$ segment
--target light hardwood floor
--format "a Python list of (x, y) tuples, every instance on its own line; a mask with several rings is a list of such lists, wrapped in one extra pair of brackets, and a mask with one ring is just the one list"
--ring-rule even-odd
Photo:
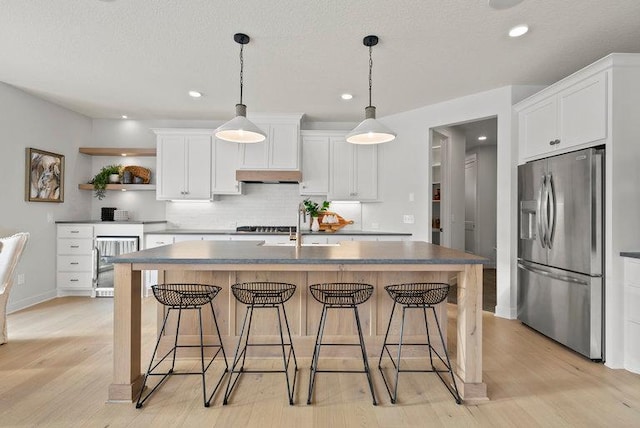
[[(113, 301), (109, 299), (61, 298), (9, 315), (9, 343), (0, 346), (0, 427), (48, 426), (63, 427), (191, 426), (222, 427), (418, 427), (426, 426), (549, 427), (567, 426), (578, 427), (640, 427), (640, 376), (621, 370), (610, 370), (603, 365), (590, 362), (515, 321), (499, 319), (488, 313), (484, 313), (484, 377), (491, 401), (478, 405), (457, 405), (434, 374), (401, 374), (398, 405), (391, 405), (376, 368), (374, 379), (380, 406), (372, 406), (366, 380), (362, 374), (319, 374), (316, 382), (315, 405), (305, 405), (310, 361), (301, 359), (295, 406), (288, 406), (283, 374), (247, 375), (238, 385), (229, 405), (222, 407), (220, 392), (209, 409), (202, 406), (200, 379), (194, 375), (171, 378), (140, 411), (134, 405), (105, 403), (111, 373), (112, 315)], [(143, 312), (144, 360), (146, 366), (155, 338), (155, 303), (147, 298)], [(358, 366), (353, 361), (335, 360), (329, 364)], [(280, 360), (266, 362), (276, 366)], [(450, 316), (456, 315), (449, 307)]]

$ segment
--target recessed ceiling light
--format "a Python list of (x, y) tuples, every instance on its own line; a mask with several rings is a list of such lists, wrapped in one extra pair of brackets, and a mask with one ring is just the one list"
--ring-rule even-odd
[(483, 135), (484, 136), (479, 136), (478, 139), (480, 141), (484, 141), (488, 138), (487, 137)]
[(503, 9), (507, 9), (512, 7), (522, 2), (524, 0), (488, 0), (488, 3), (491, 8), (500, 10)]
[(126, 115), (122, 115), (121, 117), (122, 119), (126, 119), (129, 117)]
[(190, 96), (194, 98), (198, 98), (202, 96), (202, 93), (194, 90), (192, 90), (188, 92), (189, 96)]
[(344, 93), (340, 95), (343, 100), (351, 100), (353, 97), (353, 95), (348, 93)]
[(519, 37), (527, 33), (529, 29), (528, 26), (523, 24), (524, 25), (518, 25), (514, 27), (509, 30), (509, 36), (512, 37)]

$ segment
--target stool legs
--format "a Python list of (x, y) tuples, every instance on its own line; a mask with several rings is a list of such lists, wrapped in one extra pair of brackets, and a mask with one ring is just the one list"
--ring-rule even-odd
[[(462, 401), (459, 394), (452, 369), (446, 345), (434, 307), (430, 305), (403, 305), (399, 343), (393, 343), (387, 342), (391, 325), (397, 302), (394, 301), (378, 364), (379, 369), (390, 397), (392, 403), (395, 404), (397, 400), (397, 394), (399, 375), (402, 372), (432, 372), (436, 373), (442, 382), (447, 388), (454, 398), (457, 404), (461, 404)], [(407, 308), (411, 308), (422, 309), (425, 323), (426, 335), (427, 343), (403, 343), (405, 318)], [(403, 345), (414, 346), (427, 346), (429, 352), (430, 370), (421, 370), (401, 369), (401, 358)], [(432, 346), (429, 333), (429, 326), (426, 309), (428, 308), (432, 310), (445, 355), (444, 360), (437, 351)], [(395, 370), (395, 376), (394, 385), (392, 390), (382, 368), (382, 359), (385, 354), (385, 352), (392, 363)], [(434, 353), (445, 366), (446, 370), (437, 369), (434, 364), (433, 359)], [(397, 360), (394, 359), (389, 350), (389, 345), (394, 345), (398, 346)], [(442, 372), (449, 372), (453, 386), (449, 385), (441, 375)]]
[[(272, 305), (258, 305), (252, 304), (247, 306), (240, 336), (237, 344), (223, 403), (224, 405), (228, 404), (229, 398), (242, 373), (285, 373), (287, 388), (287, 394), (290, 406), (294, 404), (293, 400), (298, 368), (286, 311), (283, 303)], [(276, 309), (278, 316), (278, 323), (280, 339), (280, 343), (272, 344), (251, 344), (249, 340), (254, 309), (262, 309), (267, 308)], [(244, 366), (246, 358), (247, 350), (248, 346), (278, 346), (281, 348), (283, 361), (283, 370), (245, 370)], [(294, 369), (293, 380), (290, 380), (289, 369), (291, 358), (293, 358)], [(284, 330), (282, 323), (283, 318), (286, 327), (288, 342), (285, 342)], [(289, 346), (289, 353), (286, 352), (285, 346)]]
[[(373, 401), (373, 405), (377, 405), (376, 399), (369, 367), (367, 356), (357, 305), (337, 306), (332, 306), (325, 303), (323, 307), (314, 349), (314, 353), (312, 358), (310, 376), (307, 404), (311, 404), (316, 373), (366, 373)], [(322, 343), (327, 314), (329, 308), (337, 309), (346, 308), (346, 309), (353, 308), (358, 332), (359, 342), (358, 344)], [(320, 350), (323, 345), (328, 346), (359, 346), (362, 354), (363, 362), (364, 367), (362, 371), (344, 370), (318, 370), (318, 365)]]
[[(142, 386), (136, 404), (136, 408), (141, 408), (147, 400), (164, 382), (171, 374), (182, 375), (193, 375), (197, 374), (201, 375), (203, 391), (203, 402), (205, 407), (209, 407), (211, 400), (221, 383), (228, 369), (225, 353), (213, 306), (209, 301), (218, 338), (219, 345), (205, 345), (204, 341), (202, 317), (201, 307), (193, 307), (184, 309), (198, 310), (200, 345), (178, 345), (178, 338), (183, 307), (177, 308), (178, 313), (174, 346), (158, 361), (154, 364), (157, 354), (160, 342), (164, 333), (170, 313), (176, 308), (168, 307), (163, 322), (147, 371), (145, 374)], [(201, 370), (197, 372), (174, 373), (177, 348), (199, 347), (201, 360), (200, 365)], [(206, 379), (206, 372), (216, 358), (221, 352), (225, 363), (225, 368), (210, 396), (207, 398)], [(146, 384), (150, 376), (162, 376), (159, 382), (143, 397)], [(165, 372), (155, 372), (155, 369), (171, 354), (171, 366), (169, 370)], [(210, 361), (205, 365), (204, 347), (212, 347), (217, 349)]]

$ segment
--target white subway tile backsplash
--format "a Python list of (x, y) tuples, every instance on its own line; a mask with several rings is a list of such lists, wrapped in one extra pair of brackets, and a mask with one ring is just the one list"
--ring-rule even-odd
[[(299, 188), (297, 184), (271, 184), (245, 183), (242, 195), (226, 196), (220, 195), (216, 201), (204, 203), (174, 202), (167, 202), (166, 209), (166, 220), (177, 228), (186, 229), (234, 229), (238, 226), (245, 225), (266, 225), (281, 226), (295, 225), (297, 221), (297, 206), (305, 197), (299, 195)], [(346, 219), (354, 220), (354, 224), (345, 228), (356, 230), (361, 229), (361, 209), (359, 203), (341, 203), (333, 205), (330, 209), (336, 212)], [(315, 198), (310, 198), (321, 203), (322, 198)]]

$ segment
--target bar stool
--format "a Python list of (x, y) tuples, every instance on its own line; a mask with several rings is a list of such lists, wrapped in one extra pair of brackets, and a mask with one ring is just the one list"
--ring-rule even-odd
[[(204, 406), (209, 407), (211, 399), (220, 385), (228, 369), (225, 353), (215, 313), (212, 302), (222, 288), (212, 285), (190, 284), (160, 284), (151, 287), (156, 300), (167, 309), (161, 329), (136, 404), (136, 408), (141, 408), (146, 400), (159, 388), (170, 375), (201, 375), (202, 382)], [(183, 310), (198, 310), (200, 345), (178, 345), (178, 338), (181, 319)], [(196, 372), (174, 372), (177, 348), (200, 348), (201, 371)], [(154, 360), (157, 354), (158, 348), (170, 314), (174, 310), (178, 310), (178, 314), (174, 346), (154, 365)], [(208, 304), (211, 310), (219, 344), (205, 345), (203, 337), (202, 307)], [(208, 398), (207, 395), (205, 374), (213, 362), (221, 352), (225, 365), (225, 369)], [(150, 376), (163, 376), (160, 380), (143, 399), (143, 393), (147, 382)], [(166, 372), (156, 371), (157, 367), (170, 355), (172, 355), (171, 368)], [(216, 352), (205, 366), (204, 348), (216, 348)]]
[[(231, 394), (242, 373), (285, 373), (289, 402), (290, 406), (294, 404), (293, 398), (298, 367), (285, 308), (284, 303), (292, 297), (297, 287), (293, 284), (274, 282), (248, 282), (233, 284), (231, 288), (236, 299), (247, 306), (241, 332), (235, 352), (223, 404), (226, 405)], [(254, 309), (263, 309), (265, 308), (276, 309), (278, 316), (278, 322), (280, 342), (276, 343), (249, 343), (249, 339)], [(253, 346), (281, 346), (283, 362), (283, 370), (246, 370), (244, 366), (247, 353), (247, 348)], [(289, 364), (293, 356), (294, 371), (293, 382), (290, 381), (289, 370)], [(285, 324), (288, 342), (285, 342), (283, 331), (282, 318)], [(289, 353), (285, 351), (285, 346), (289, 346)], [(243, 338), (246, 329), (246, 337), (242, 346)]]
[[(322, 312), (317, 334), (314, 351), (312, 359), (307, 404), (311, 404), (311, 397), (312, 397), (316, 373), (366, 373), (373, 401), (373, 406), (377, 404), (370, 372), (364, 340), (357, 306), (367, 301), (371, 296), (373, 292), (373, 286), (368, 284), (358, 283), (323, 283), (308, 286), (312, 295), (318, 302), (323, 304)], [(322, 343), (322, 341), (328, 309), (353, 309), (359, 337), (359, 343)], [(322, 346), (359, 346), (362, 354), (364, 370), (319, 370), (318, 367), (320, 352)]]
[[(392, 403), (396, 404), (399, 373), (404, 372), (435, 372), (453, 396), (458, 405), (462, 402), (456, 384), (446, 346), (438, 319), (436, 315), (434, 306), (444, 301), (447, 297), (451, 285), (444, 283), (407, 283), (407, 284), (386, 285), (385, 289), (394, 301), (378, 365)], [(406, 309), (422, 309), (425, 323), (427, 343), (403, 343), (403, 337)], [(428, 346), (431, 370), (400, 369), (402, 346)], [(432, 346), (429, 334), (429, 327), (426, 309), (430, 309), (433, 313), (437, 328), (444, 351), (446, 362), (442, 357)], [(396, 305), (402, 305), (402, 319), (399, 343), (388, 343), (388, 336)], [(388, 383), (381, 365), (385, 350), (394, 367), (396, 376), (393, 391), (393, 393)], [(447, 369), (437, 369), (434, 364), (433, 355), (434, 353)], [(398, 346), (397, 363), (393, 358), (389, 349), (389, 345)], [(440, 373), (450, 373), (453, 386), (449, 385)]]

